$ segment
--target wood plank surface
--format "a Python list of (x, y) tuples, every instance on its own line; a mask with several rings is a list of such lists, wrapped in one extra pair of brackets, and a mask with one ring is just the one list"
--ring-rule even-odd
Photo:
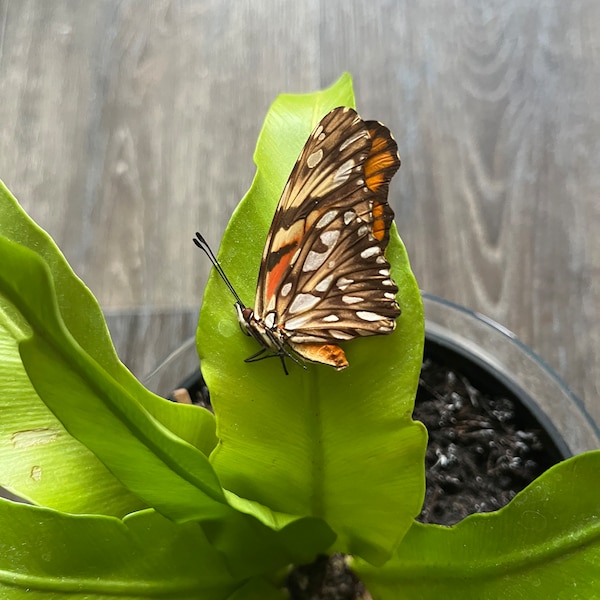
[(253, 178), (252, 152), (266, 109), (279, 92), (308, 92), (331, 84), (345, 69), (353, 75), (358, 106), (363, 116), (385, 121), (397, 138), (404, 164), (392, 187), (391, 202), (421, 288), (488, 315), (513, 331), (563, 377), (600, 423), (600, 168), (600, 4), (596, 0), (412, 1), (371, 0), (247, 1), (103, 0), (91, 3), (73, 0), (2, 0), (0, 8), (0, 176), (35, 220), (53, 236), (75, 269), (95, 293), (107, 314), (121, 358), (140, 376), (192, 333), (209, 266), (190, 241), (197, 228), (217, 247), (229, 217)]

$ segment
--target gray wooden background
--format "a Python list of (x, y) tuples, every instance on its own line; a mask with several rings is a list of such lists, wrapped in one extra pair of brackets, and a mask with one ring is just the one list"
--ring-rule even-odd
[(123, 361), (140, 376), (193, 333), (208, 269), (207, 260), (190, 244), (194, 230), (201, 229), (216, 248), (229, 217), (253, 178), (252, 152), (266, 109), (279, 92), (309, 92), (329, 85), (346, 69), (353, 75), (360, 113), (388, 123), (399, 143), (403, 165), (393, 184), (392, 203), (421, 288), (491, 316), (512, 330), (562, 376), (600, 422), (600, 165), (600, 3), (596, 0), (462, 0), (310, 0), (306, 1), (140, 0), (0, 0), (0, 176), (39, 224), (52, 234), (75, 269), (101, 301)]

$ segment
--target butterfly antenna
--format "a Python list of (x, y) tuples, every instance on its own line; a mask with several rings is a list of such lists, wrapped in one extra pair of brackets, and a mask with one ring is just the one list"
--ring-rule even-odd
[(242, 309), (246, 307), (245, 306), (229, 280), (209, 245), (204, 238), (199, 232), (196, 232), (196, 237), (192, 239), (196, 246), (202, 250), (207, 256), (232, 294)]

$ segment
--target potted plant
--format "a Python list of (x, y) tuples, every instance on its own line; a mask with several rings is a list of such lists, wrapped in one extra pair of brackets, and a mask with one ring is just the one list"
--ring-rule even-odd
[[(424, 337), (422, 301), (402, 244), (393, 227), (387, 252), (402, 308), (394, 334), (349, 342), (347, 351), (350, 367), (339, 373), (329, 367), (290, 365), (287, 376), (276, 360), (244, 364), (256, 341), (241, 336), (227, 287), (213, 275), (208, 284), (198, 330), (198, 348), (216, 412), (167, 401), (149, 392), (118, 362), (97, 303), (46, 234), (27, 217), (5, 187), (0, 194), (0, 239), (1, 357), (0, 484), (35, 505), (0, 500), (0, 587), (3, 597), (84, 597), (253, 599), (286, 598), (282, 587), (291, 566), (312, 563), (318, 556), (339, 553), (352, 556), (352, 568), (374, 598), (443, 598), (593, 597), (597, 590), (600, 551), (599, 500), (591, 482), (597, 476), (600, 452), (585, 453), (555, 465), (498, 512), (472, 515), (451, 528), (415, 523), (424, 495), (425, 428), (411, 417), (421, 364)], [(312, 95), (279, 97), (268, 115), (255, 156), (258, 168), (253, 186), (237, 210), (224, 237), (219, 258), (241, 297), (252, 299), (262, 248), (278, 197), (296, 157), (317, 119), (334, 107), (354, 104), (349, 76), (344, 76), (331, 89)]]

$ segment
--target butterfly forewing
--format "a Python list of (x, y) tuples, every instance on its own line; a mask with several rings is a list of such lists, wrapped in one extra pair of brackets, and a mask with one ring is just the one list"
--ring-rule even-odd
[(283, 279), (289, 274), (292, 264), (298, 261), (302, 249), (307, 250), (308, 240), (312, 227), (327, 214), (327, 207), (331, 204), (363, 200), (356, 186), (356, 178), (351, 176), (353, 170), (366, 159), (372, 143), (366, 125), (351, 108), (341, 107), (332, 111), (324, 117), (310, 135), (291, 173), (280, 200), (267, 238), (259, 274), (255, 305), (255, 311), (259, 316), (271, 310)]
[(375, 121), (363, 122), (351, 108), (338, 108), (325, 116), (310, 136), (291, 174), (280, 201), (267, 239), (259, 276), (255, 309), (256, 317), (283, 332), (284, 338), (294, 351), (308, 359), (342, 368), (347, 364), (342, 350), (333, 344), (356, 337), (389, 333), (393, 330), (400, 311), (395, 299), (398, 289), (390, 276), (390, 266), (384, 255), (394, 214), (387, 201), (389, 182), (400, 165), (396, 144), (387, 128)]

